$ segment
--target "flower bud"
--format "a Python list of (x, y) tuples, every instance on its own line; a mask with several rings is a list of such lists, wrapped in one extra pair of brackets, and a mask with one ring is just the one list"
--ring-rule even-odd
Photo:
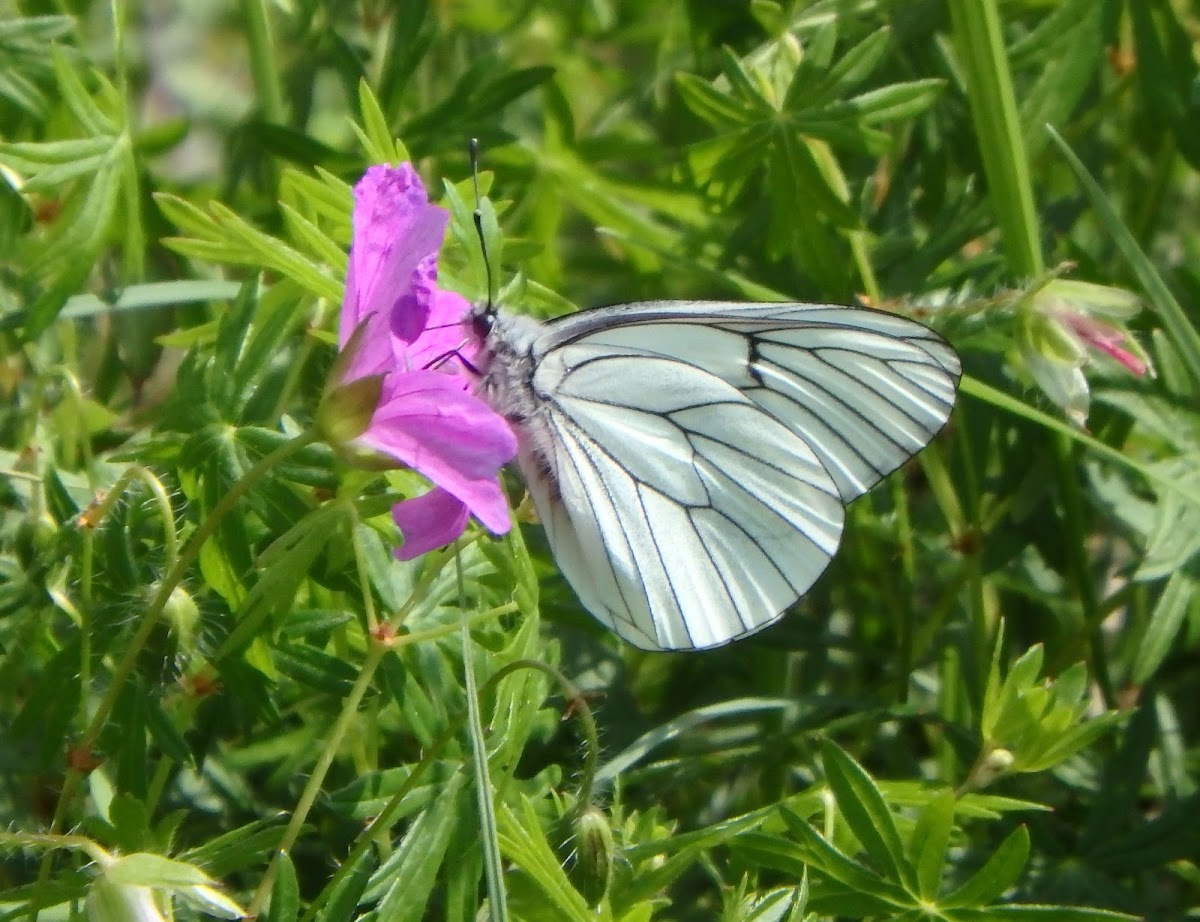
[(23, 569), (28, 573), (41, 573), (47, 568), (48, 557), (59, 529), (56, 523), (46, 512), (36, 517), (27, 517), (18, 524), (14, 538), (14, 551)]
[(575, 822), (572, 837), (574, 859), (568, 870), (568, 875), (572, 883), (591, 908), (595, 908), (606, 896), (611, 885), (615, 847), (608, 819), (600, 808), (589, 805)]
[(1149, 358), (1124, 324), (1138, 312), (1139, 298), (1128, 291), (1073, 280), (1053, 279), (1022, 301), (1018, 317), (1017, 344), (1026, 366), (1037, 385), (1079, 426), (1086, 424), (1090, 398), (1089, 386), (1082, 369), (1094, 358), (1100, 358), (1138, 377), (1153, 373)]
[(325, 441), (337, 450), (344, 452), (349, 444), (367, 430), (379, 403), (383, 379), (383, 375), (370, 375), (344, 384), (339, 384), (327, 391), (318, 408), (316, 421)]
[[(176, 586), (171, 592), (164, 606), (162, 614), (165, 623), (176, 638), (181, 649), (188, 652), (192, 649), (200, 616), (199, 608), (189, 593), (180, 586)], [(159, 590), (159, 584), (155, 583), (150, 588), (150, 597), (153, 598)]]
[(1003, 748), (995, 748), (988, 752), (976, 765), (972, 773), (971, 782), (972, 787), (978, 789), (986, 787), (1008, 771), (1016, 763), (1016, 757), (1010, 750)]

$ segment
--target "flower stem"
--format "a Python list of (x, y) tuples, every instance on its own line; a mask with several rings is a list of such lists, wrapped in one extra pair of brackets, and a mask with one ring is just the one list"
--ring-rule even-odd
[(391, 644), (373, 639), (354, 685), (344, 701), (339, 715), (327, 736), (325, 745), (320, 753), (281, 840), (276, 853), (254, 894), (247, 911), (250, 918), (255, 918), (271, 892), (278, 870), (278, 855), (291, 850), (320, 791), (343, 738), (351, 723), (380, 663), (391, 648)]
[(494, 790), (490, 779), (487, 744), (483, 729), (478, 695), (475, 681), (473, 648), (467, 611), (461, 559), (460, 555), (455, 557), (457, 586), (459, 597), (462, 651), (465, 682), (466, 718), (476, 785), (477, 802), (490, 914), (496, 922), (508, 922), (509, 917), (506, 891), (495, 816)]
[(111, 857), (107, 851), (90, 839), (77, 835), (45, 834), (16, 831), (10, 832), (0, 831), (0, 846), (10, 846), (19, 848), (76, 849), (86, 852), (93, 861), (102, 862)]

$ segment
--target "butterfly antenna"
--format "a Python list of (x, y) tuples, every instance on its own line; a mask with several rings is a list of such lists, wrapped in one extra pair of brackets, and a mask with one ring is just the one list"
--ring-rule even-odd
[(486, 306), (489, 313), (494, 310), (493, 281), (491, 268), (484, 231), (478, 175), (479, 153), (479, 143), (477, 138), (470, 138), (469, 143), (469, 151), (475, 199), (475, 208), (473, 214), (473, 219), (484, 261), (487, 287), (487, 302)]

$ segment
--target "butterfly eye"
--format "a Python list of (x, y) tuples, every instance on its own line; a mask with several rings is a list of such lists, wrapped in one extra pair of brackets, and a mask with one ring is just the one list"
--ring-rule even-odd
[(495, 325), (496, 316), (495, 309), (488, 305), (476, 305), (471, 318), (472, 331), (480, 338), (485, 340)]

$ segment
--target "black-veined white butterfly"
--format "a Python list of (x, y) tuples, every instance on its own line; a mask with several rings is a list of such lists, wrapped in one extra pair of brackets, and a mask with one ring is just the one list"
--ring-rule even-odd
[(479, 305), (471, 320), (483, 342), (482, 395), (517, 429), (521, 447), (519, 462), (557, 561), (587, 610), (626, 641), (648, 650), (708, 649), (745, 636), (772, 624), (813, 585), (838, 548), (847, 504), (922, 449), (949, 419), (960, 374), (960, 359), (944, 340), (921, 324), (885, 312), (831, 305), (681, 301), (637, 303), (586, 311), (545, 323)]

